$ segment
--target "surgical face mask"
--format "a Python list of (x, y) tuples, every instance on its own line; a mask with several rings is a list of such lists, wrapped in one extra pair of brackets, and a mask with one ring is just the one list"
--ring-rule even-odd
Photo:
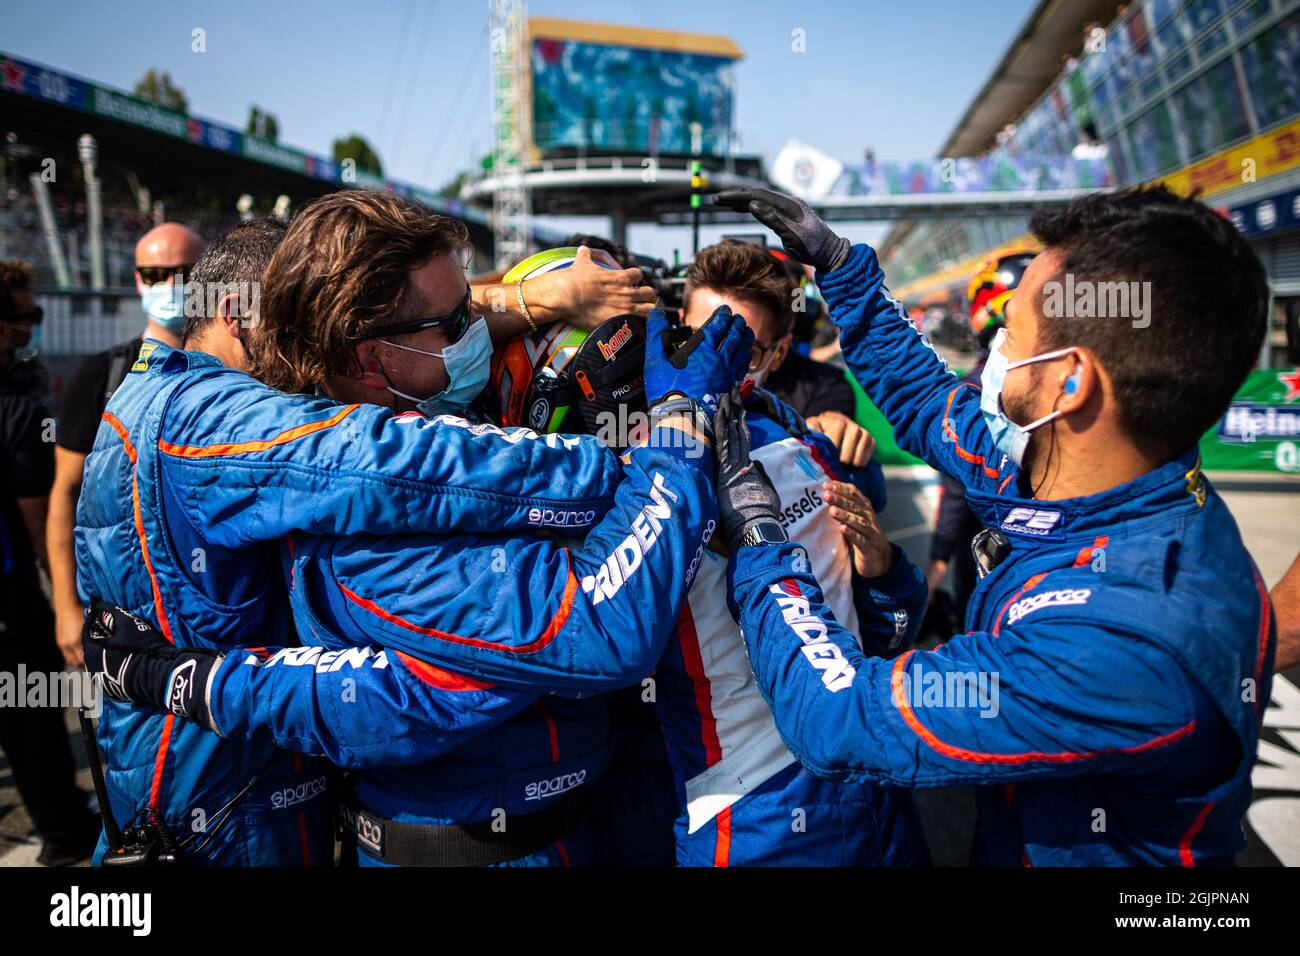
[[(1074, 350), (1068, 348), (1045, 353), (1012, 363), (1008, 362), (1002, 351), (1006, 332), (1000, 328), (991, 343), (989, 355), (981, 375), (981, 412), (996, 447), (1017, 465), (1021, 465), (1031, 434), (1034, 430), (1061, 416), (1062, 412), (1054, 411), (1026, 425), (1020, 425), (1010, 420), (1003, 409), (1001, 399), (1006, 373), (1020, 367), (1061, 357)], [(1073, 391), (1069, 384), (1066, 391)]]
[[(780, 351), (778, 345), (773, 345), (763, 349), (763, 356), (757, 368), (751, 368), (747, 370), (745, 378), (742, 384), (742, 388), (749, 382), (754, 387), (763, 387), (771, 373), (771, 366), (774, 356)], [(756, 344), (754, 348), (762, 348)]]
[(150, 318), (169, 332), (179, 334), (183, 331), (185, 320), (184, 312), (185, 298), (184, 284), (177, 280), (170, 283), (159, 283), (144, 287), (141, 297), (143, 309)]
[[(29, 326), (14, 322), (4, 322), (8, 327), (17, 331), (17, 338), (22, 339), (22, 344), (14, 346), (13, 353), (13, 361), (22, 362), (30, 360), (36, 357), (40, 349), (42, 325), (37, 324)], [(25, 332), (26, 338), (21, 338)]]
[(493, 351), (486, 321), (480, 317), (473, 322), (458, 341), (440, 352), (432, 352), (400, 345), (384, 339), (379, 340), (392, 347), (442, 359), (448, 376), (448, 386), (436, 395), (421, 399), (387, 386), (391, 393), (415, 403), (418, 411), (427, 417), (461, 412), (480, 394), (488, 382)]

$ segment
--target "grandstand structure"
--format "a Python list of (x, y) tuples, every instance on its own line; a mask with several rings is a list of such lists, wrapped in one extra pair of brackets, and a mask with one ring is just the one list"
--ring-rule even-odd
[[(1103, 159), (1117, 188), (1161, 181), (1182, 194), (1194, 191), (1229, 217), (1250, 240), (1268, 271), (1275, 301), (1275, 323), (1262, 359), (1264, 366), (1285, 364), (1285, 316), (1300, 309), (1300, 0), (1138, 0), (1124, 4), (1094, 0), (1040, 0), (941, 148), (941, 157), (1016, 158), (1063, 154)], [(966, 282), (980, 259), (1029, 244), (1027, 211), (1001, 216), (906, 221), (893, 227), (880, 247), (893, 292), (908, 304), (963, 310)]]
[[(35, 264), (42, 285), (57, 284), (42, 234), (37, 203), (28, 179), (33, 172), (46, 178), (63, 247), (71, 265), (71, 287), (89, 286), (90, 265), (87, 255), (85, 187), (78, 155), (78, 138), (89, 133), (96, 140), (103, 196), (107, 283), (111, 287), (131, 287), (131, 249), (140, 232), (163, 218), (184, 221), (209, 238), (240, 220), (240, 197), (251, 196), (251, 213), (269, 215), (278, 197), (287, 196), (291, 207), (337, 188), (366, 187), (403, 195), (466, 222), (481, 261), (491, 261), (493, 241), (488, 215), (482, 209), (411, 184), (377, 177), (329, 158), (255, 136), (230, 126), (148, 102), (122, 91), (37, 63), (0, 52), (0, 132), (4, 137), (0, 184), (0, 255), (24, 257)], [(537, 237), (545, 242), (555, 238), (545, 232)]]
[[(133, 277), (135, 243), (144, 231), (163, 220), (182, 221), (210, 240), (245, 216), (271, 214), (277, 202), (291, 209), (312, 198), (340, 188), (367, 187), (403, 195), (467, 223), (479, 263), (492, 263), (494, 236), (485, 210), (407, 183), (377, 177), (321, 156), (249, 134), (231, 126), (174, 110), (48, 66), (0, 52), (0, 258), (21, 258), (31, 263), (37, 272), (38, 298), (46, 310), (43, 349), (57, 372), (76, 355), (97, 351), (137, 334), (143, 323)], [(102, 289), (95, 289), (86, 177), (79, 142), (88, 134), (93, 140), (101, 205)], [(559, 235), (531, 229), (533, 242), (554, 242)]]

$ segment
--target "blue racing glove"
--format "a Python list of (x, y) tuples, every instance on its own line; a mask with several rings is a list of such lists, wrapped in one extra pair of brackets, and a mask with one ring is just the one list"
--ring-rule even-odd
[(94, 600), (89, 610), (82, 632), (85, 665), (88, 673), (100, 680), (103, 692), (112, 699), (166, 710), (214, 729), (207, 704), (207, 693), (212, 673), (225, 657), (214, 650), (173, 647), (159, 631), (141, 619), (118, 607)]
[(704, 325), (693, 331), (670, 327), (662, 310), (651, 310), (647, 320), (647, 344), (645, 364), (645, 390), (652, 408), (671, 394), (679, 394), (707, 408), (710, 416), (716, 408), (718, 397), (736, 387), (748, 370), (754, 336), (741, 316), (733, 314), (728, 306), (722, 304)]

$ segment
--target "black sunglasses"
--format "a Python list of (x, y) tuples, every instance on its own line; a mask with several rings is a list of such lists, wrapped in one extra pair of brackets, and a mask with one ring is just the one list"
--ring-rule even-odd
[(137, 271), (144, 284), (152, 286), (166, 281), (173, 276), (187, 274), (193, 267), (192, 263), (172, 266), (137, 266)]
[(30, 324), (34, 325), (42, 323), (44, 312), (42, 306), (35, 306), (31, 311), (20, 314), (12, 314), (6, 317), (2, 320), (7, 324), (15, 325), (20, 324)]
[(464, 295), (455, 309), (443, 315), (426, 317), (399, 324), (387, 326), (374, 330), (369, 337), (375, 338), (413, 333), (440, 326), (444, 328), (451, 344), (457, 343), (468, 327), (471, 315), (471, 290), (468, 286)]

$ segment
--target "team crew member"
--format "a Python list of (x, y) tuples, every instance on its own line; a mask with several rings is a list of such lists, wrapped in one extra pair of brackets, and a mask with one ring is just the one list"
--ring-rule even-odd
[[(683, 322), (695, 327), (708, 318), (721, 301), (729, 301), (737, 313), (744, 315), (756, 338), (748, 378), (772, 392), (800, 413), (809, 429), (828, 436), (840, 461), (851, 469), (866, 466), (874, 451), (874, 442), (868, 432), (852, 420), (852, 391), (841, 371), (799, 355), (791, 349), (795, 321), (794, 302), (802, 290), (789, 263), (778, 259), (775, 253), (754, 244), (729, 239), (700, 252), (688, 269), (683, 296)], [(838, 391), (828, 387), (828, 378), (837, 380), (849, 397), (845, 406)]]
[[(717, 598), (726, 591), (726, 556), (707, 551), (674, 635), (655, 671), (656, 702), (681, 807), (675, 826), (679, 865), (850, 865), (915, 864), (927, 858), (919, 823), (910, 795), (868, 784), (846, 784), (820, 779), (802, 768), (782, 741), (748, 666), (737, 621)], [(877, 510), (885, 505), (884, 471), (873, 460), (856, 469), (841, 462), (832, 441), (806, 426), (799, 415), (759, 387), (747, 403), (755, 456), (779, 491), (782, 528), (804, 548), (838, 618), (876, 654), (889, 657), (909, 645), (921, 621), (927, 596), (921, 574), (897, 548), (885, 542), (859, 574), (828, 499), (834, 488), (870, 498)], [(693, 327), (705, 319), (704, 310), (723, 304), (744, 315), (756, 337), (748, 378), (760, 385), (788, 350), (793, 283), (768, 253), (753, 244), (726, 242), (700, 251), (688, 274), (684, 320)], [(802, 810), (806, 827), (790, 826)]]
[[(44, 558), (39, 547), (54, 462), (48, 438), (48, 412), (38, 395), (32, 394), (32, 346), (42, 315), (32, 296), (32, 271), (26, 263), (14, 260), (0, 263), (0, 669), (24, 694), (25, 688), (16, 676), (22, 668), (30, 674), (57, 674), (63, 667), (54, 641), (53, 614), (42, 589), (37, 568)], [(97, 819), (88, 811), (86, 794), (77, 787), (69, 741), (60, 706), (24, 706), (23, 699), (15, 700), (0, 702), (0, 747), (12, 773), (13, 782), (43, 842), (37, 861), (43, 865), (69, 865), (90, 855), (98, 830)]]
[[(787, 544), (736, 544), (731, 590), (756, 676), (788, 744), (804, 765), (820, 774), (912, 786), (983, 784), (975, 857), (986, 864), (1227, 864), (1241, 847), (1260, 722), (1269, 694), (1275, 635), (1268, 595), (1225, 505), (1199, 470), (1196, 441), (1220, 415), (1254, 362), (1264, 334), (1268, 291), (1261, 264), (1230, 222), (1199, 203), (1156, 189), (1087, 197), (1033, 222), (1044, 245), (1009, 304), (983, 376), (983, 392), (959, 385), (887, 293), (875, 254), (837, 236), (801, 202), (763, 190), (722, 192), (718, 203), (749, 211), (779, 234), (793, 255), (816, 266), (850, 368), (898, 430), (901, 445), (964, 483), (972, 507), (990, 530), (979, 548), (985, 574), (971, 601), (968, 632), (931, 652), (912, 651), (891, 662), (865, 655), (826, 609), (817, 582)], [(1065, 273), (1080, 283), (1146, 283), (1152, 297), (1128, 316), (1081, 317), (1058, 306)], [(946, 699), (935, 691), (960, 680), (976, 699)], [(769, 493), (767, 525), (776, 520), (776, 498)], [(720, 491), (720, 528), (731, 528)]]
[[(675, 365), (665, 359), (662, 317), (652, 317), (660, 350), (646, 362), (645, 385), (658, 395), (650, 443), (632, 450), (614, 508), (581, 546), (571, 549), (527, 536), (481, 535), (294, 539), (291, 550), (292, 605), (299, 632), (318, 646), (215, 658), (209, 652), (172, 650), (158, 634), (149, 640), (117, 615), (119, 640), (90, 657), (91, 670), (104, 673), (120, 698), (172, 709), (233, 739), (269, 736), (282, 746), (326, 755), (340, 765), (362, 768), (350, 819), (366, 863), (547, 865), (586, 861), (585, 834), (573, 823), (577, 791), (603, 770), (606, 731), (601, 700), (537, 699), (556, 687), (543, 681), (522, 681), (518, 689), (495, 687), (422, 662), (427, 646), (444, 641), (473, 647), (482, 655), (544, 659), (563, 672), (575, 638), (609, 650), (598, 668), (605, 686), (625, 685), (650, 668), (670, 629), (714, 522), (712, 454), (706, 438), (676, 406), (732, 387), (741, 375), (752, 337), (739, 319), (722, 309)], [(510, 817), (504, 831), (491, 825), (502, 810)], [(200, 672), (181, 684), (171, 676), (190, 669)], [(477, 739), (435, 760), (452, 746), (480, 733)]]
[[(239, 289), (260, 280), (280, 234), (267, 221), (236, 227), (223, 254), (195, 267), (196, 283), (235, 284), (185, 353), (149, 340), (108, 407), (88, 465), (78, 516), (77, 549), (80, 594), (113, 602), (154, 623), (177, 646), (204, 646), (206, 634), (219, 634), (236, 645), (293, 644), (278, 548), (288, 533), (482, 532), (533, 528), (540, 515), (557, 515), (581, 529), (605, 513), (622, 473), (618, 460), (591, 438), (568, 441), (473, 430), (459, 419), (392, 418), (393, 405), (429, 407), (473, 392), (485, 375), (490, 346), (484, 320), (473, 317), (456, 253), (465, 244), (464, 226), (395, 197), (351, 190), (321, 198), (300, 212), (286, 240), (292, 255), (273, 264), (262, 293), (261, 326), (282, 335), (264, 353), (282, 385), (287, 367), (315, 378), (290, 385), (345, 390), (349, 375), (380, 376), (388, 408), (275, 391), (243, 372), (250, 308)], [(114, 814), (123, 821), (148, 807), (179, 833), (220, 811), (257, 777), (219, 833), (205, 835), (198, 861), (226, 864), (328, 863), (333, 841), (328, 802), (318, 798), (290, 808), (272, 804), (273, 794), (317, 778), (300, 757), (218, 738), (187, 723), (110, 704), (99, 726)], [(439, 361), (412, 360), (421, 351), (434, 352)], [(339, 268), (320, 275), (328, 253)]]
[(46, 534), (59, 648), (70, 667), (82, 664), (80, 637), (84, 615), (76, 589), (76, 567), (74, 541), (77, 502), (82, 485), (86, 457), (91, 451), (105, 406), (134, 361), (145, 337), (175, 348), (180, 346), (184, 320), (184, 281), (206, 246), (197, 232), (180, 223), (168, 222), (150, 229), (135, 245), (135, 281), (147, 322), (143, 334), (83, 360), (65, 382), (60, 399), (55, 448), (55, 477), (50, 496), (50, 508)]

